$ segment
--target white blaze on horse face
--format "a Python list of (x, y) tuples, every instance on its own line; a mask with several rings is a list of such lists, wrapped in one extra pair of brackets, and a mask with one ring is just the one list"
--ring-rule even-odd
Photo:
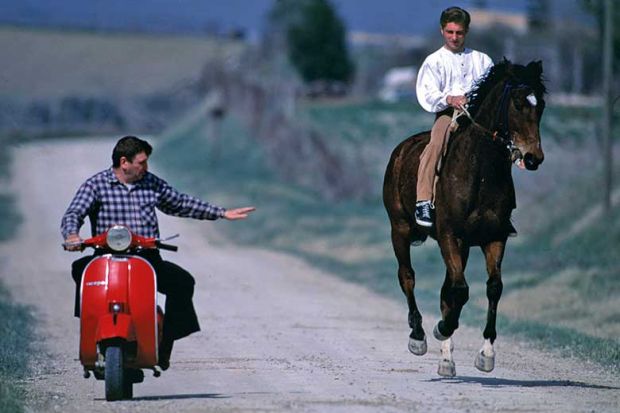
[(526, 98), (529, 103), (533, 106), (535, 107), (537, 105), (537, 101), (536, 96), (532, 93), (533, 94), (529, 94)]

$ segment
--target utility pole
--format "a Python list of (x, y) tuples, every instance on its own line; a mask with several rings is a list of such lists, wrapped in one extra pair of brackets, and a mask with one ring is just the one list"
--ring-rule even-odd
[(613, 162), (612, 147), (612, 139), (613, 93), (612, 73), (613, 59), (613, 28), (612, 24), (613, 10), (614, 5), (612, 0), (605, 0), (604, 17), (603, 56), (603, 105), (602, 132), (603, 138), (603, 165), (604, 195), (603, 206), (604, 210), (607, 215), (611, 213), (612, 173)]

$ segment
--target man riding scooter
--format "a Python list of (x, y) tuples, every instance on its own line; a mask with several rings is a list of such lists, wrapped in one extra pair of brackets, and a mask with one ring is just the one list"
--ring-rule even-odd
[[(256, 208), (250, 207), (227, 209), (216, 206), (176, 190), (165, 181), (148, 171), (148, 159), (152, 151), (151, 144), (134, 136), (125, 136), (116, 143), (112, 153), (112, 167), (98, 173), (88, 179), (81, 185), (62, 218), (61, 231), (68, 250), (80, 250), (82, 240), (78, 233), (86, 216), (90, 219), (92, 236), (103, 233), (114, 225), (124, 225), (140, 236), (159, 238), (159, 229), (155, 208), (169, 215), (205, 220), (215, 220), (221, 218), (232, 220), (244, 219)], [(199, 324), (192, 300), (194, 288), (194, 278), (186, 270), (171, 262), (163, 260), (157, 249), (145, 249), (139, 254), (152, 265), (157, 275), (157, 290), (166, 295), (166, 301), (162, 343), (159, 348), (159, 365), (163, 371), (167, 369), (174, 341), (200, 330)], [(76, 295), (75, 316), (80, 317), (79, 297), (81, 276), (86, 266), (97, 255), (96, 251), (94, 255), (82, 257), (72, 264), (72, 276), (76, 284)]]

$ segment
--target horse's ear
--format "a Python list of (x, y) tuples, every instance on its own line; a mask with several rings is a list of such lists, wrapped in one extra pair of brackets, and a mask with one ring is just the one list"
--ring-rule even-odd
[(513, 65), (510, 60), (508, 60), (504, 55), (501, 61), (498, 65), (502, 67), (503, 69), (502, 73), (509, 74), (507, 75), (512, 75), (513, 71)]
[(543, 61), (539, 60), (537, 61), (533, 61), (528, 64), (527, 67), (528, 72), (533, 73), (536, 77), (540, 77), (543, 71), (542, 66), (542, 62)]

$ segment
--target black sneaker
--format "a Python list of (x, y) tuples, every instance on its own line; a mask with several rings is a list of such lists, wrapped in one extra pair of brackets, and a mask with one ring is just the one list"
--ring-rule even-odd
[(432, 219), (431, 212), (433, 208), (431, 201), (418, 201), (416, 204), (415, 218), (418, 225), (426, 227), (431, 227), (433, 224)]

